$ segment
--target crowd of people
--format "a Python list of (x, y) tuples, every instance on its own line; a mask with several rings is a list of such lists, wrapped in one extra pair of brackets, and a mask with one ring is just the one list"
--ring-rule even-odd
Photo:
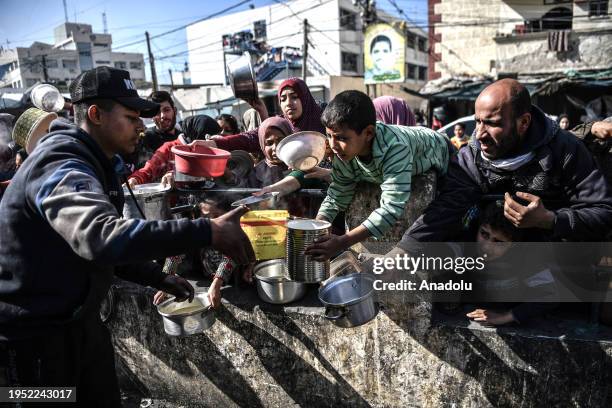
[[(381, 187), (380, 205), (358, 226), (326, 236), (307, 248), (306, 254), (324, 262), (365, 239), (381, 237), (402, 218), (412, 190), (412, 177), (433, 170), (438, 176), (436, 197), (387, 256), (415, 253), (426, 242), (474, 241), (483, 248), (518, 241), (603, 241), (612, 238), (612, 186), (602, 167), (612, 143), (612, 121), (586, 124), (571, 134), (567, 117), (555, 122), (532, 104), (527, 89), (514, 79), (502, 79), (485, 88), (475, 102), (476, 131), (468, 136), (462, 123), (455, 126), (453, 138), (419, 125), (423, 120), (401, 99), (384, 95), (373, 100), (358, 90), (339, 92), (323, 110), (303, 80), (291, 77), (280, 84), (277, 94), (280, 115), (270, 115), (262, 101), (251, 101), (253, 109), (245, 113), (243, 131), (235, 117), (225, 114), (215, 118), (198, 114), (177, 123), (177, 110), (169, 92), (155, 92), (147, 100), (139, 98), (126, 71), (102, 67), (81, 74), (70, 86), (75, 123), (57, 119), (27, 159), (21, 152), (0, 203), (0, 358), (11, 373), (5, 383), (27, 385), (76, 384), (80, 404), (117, 406), (119, 395), (108, 331), (101, 322), (97, 312), (114, 276), (159, 289), (156, 303), (167, 293), (181, 300), (194, 298), (194, 288), (178, 275), (163, 273), (161, 265), (152, 260), (206, 250), (216, 251), (225, 258), (214, 274), (208, 294), (214, 308), (220, 304), (222, 286), (239, 266), (245, 280), (255, 261), (253, 250), (238, 221), (248, 208), (230, 210), (219, 203), (202, 201), (200, 217), (158, 221), (122, 218), (123, 183), (131, 187), (152, 182), (174, 185), (173, 146), (196, 144), (252, 154), (253, 165), (246, 177), (237, 177), (229, 168), (221, 178), (226, 185), (260, 189), (255, 195), (275, 191), (285, 196), (302, 188), (322, 188), (327, 192), (315, 218), (344, 225), (343, 215), (353, 203), (357, 182), (369, 182)], [(309, 172), (291, 169), (278, 158), (276, 150), (282, 139), (298, 131), (317, 131), (327, 136), (328, 150), (325, 159)], [(502, 309), (477, 304), (466, 318), (494, 325), (522, 322), (550, 311), (555, 302), (543, 304), (514, 304)], [(537, 269), (537, 280), (527, 276), (520, 283), (549, 299), (554, 297), (554, 277)], [(142, 118), (151, 116), (156, 126), (146, 130)], [(492, 258), (504, 259), (505, 249)]]

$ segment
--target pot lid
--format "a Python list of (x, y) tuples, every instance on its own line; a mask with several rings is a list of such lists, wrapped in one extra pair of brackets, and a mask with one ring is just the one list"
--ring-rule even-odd
[(287, 223), (287, 228), (298, 230), (314, 231), (319, 230), (326, 229), (331, 227), (331, 223), (325, 221), (310, 219), (298, 219), (294, 220), (289, 220)]
[(236, 207), (244, 205), (250, 205), (271, 199), (275, 197), (279, 193), (275, 192), (271, 192), (273, 193), (266, 193), (260, 196), (253, 196), (247, 197), (243, 199), (235, 201), (231, 204), (232, 207)]
[(363, 273), (354, 273), (333, 280), (319, 290), (319, 298), (322, 303), (327, 306), (346, 307), (358, 303), (372, 295), (374, 278), (371, 275)]
[[(168, 191), (172, 187), (169, 185), (164, 186), (160, 183), (149, 183), (145, 184), (139, 184), (132, 188), (132, 192), (136, 195), (147, 195), (159, 193)], [(127, 187), (124, 187), (124, 193), (129, 194)]]

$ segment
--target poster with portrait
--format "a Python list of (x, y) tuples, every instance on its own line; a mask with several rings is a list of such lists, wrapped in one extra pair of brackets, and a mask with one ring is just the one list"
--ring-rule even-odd
[(374, 24), (368, 26), (364, 38), (364, 80), (366, 84), (401, 82), (405, 81), (405, 39), (402, 33), (388, 24)]

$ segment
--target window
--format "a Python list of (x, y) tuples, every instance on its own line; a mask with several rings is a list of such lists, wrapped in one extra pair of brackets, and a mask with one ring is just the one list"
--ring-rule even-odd
[(85, 51), (79, 51), (79, 55), (85, 57), (91, 57), (91, 52), (87, 50)]
[(349, 71), (356, 72), (358, 71), (358, 67), (357, 63), (358, 59), (358, 54), (356, 54), (348, 52), (343, 52), (341, 53), (342, 65), (342, 70), (345, 71)]
[(406, 36), (406, 43), (407, 47), (413, 49), (415, 48), (416, 38), (415, 34), (408, 32)]
[(47, 59), (46, 62), (47, 68), (58, 68), (58, 61), (54, 59)]
[(604, 16), (608, 14), (608, 0), (590, 0), (589, 3), (589, 16)]
[(421, 66), (419, 66), (418, 69), (419, 76), (419, 80), (423, 80), (423, 81), (427, 80), (427, 67)]
[(127, 63), (123, 61), (117, 61), (115, 62), (114, 63), (114, 67), (118, 69), (127, 69)]
[(98, 60), (97, 59), (96, 64), (101, 65), (109, 65), (111, 64), (110, 61), (104, 60)]
[(350, 11), (340, 8), (340, 26), (342, 29), (355, 31), (357, 29), (356, 18), (356, 14)]
[(412, 79), (417, 79), (417, 74), (416, 69), (417, 69), (416, 65), (411, 64), (407, 64), (406, 70), (406, 74), (407, 78)]
[(422, 37), (418, 37), (418, 50), (422, 52), (427, 52), (427, 50), (426, 39)]
[(136, 62), (132, 61), (131, 63), (130, 61), (130, 69), (135, 69), (139, 70), (142, 69), (142, 64), (140, 62)]
[(77, 65), (77, 61), (75, 60), (62, 60), (63, 68), (68, 69), (76, 69)]
[(108, 44), (104, 43), (94, 43), (94, 45), (93, 43), (94, 47), (102, 47), (107, 48), (108, 46)]

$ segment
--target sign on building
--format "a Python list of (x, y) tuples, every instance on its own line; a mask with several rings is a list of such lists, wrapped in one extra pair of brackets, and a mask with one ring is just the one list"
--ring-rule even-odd
[(366, 84), (401, 82), (405, 81), (405, 40), (403, 34), (388, 24), (374, 24), (368, 26), (365, 33), (364, 44), (364, 78)]

